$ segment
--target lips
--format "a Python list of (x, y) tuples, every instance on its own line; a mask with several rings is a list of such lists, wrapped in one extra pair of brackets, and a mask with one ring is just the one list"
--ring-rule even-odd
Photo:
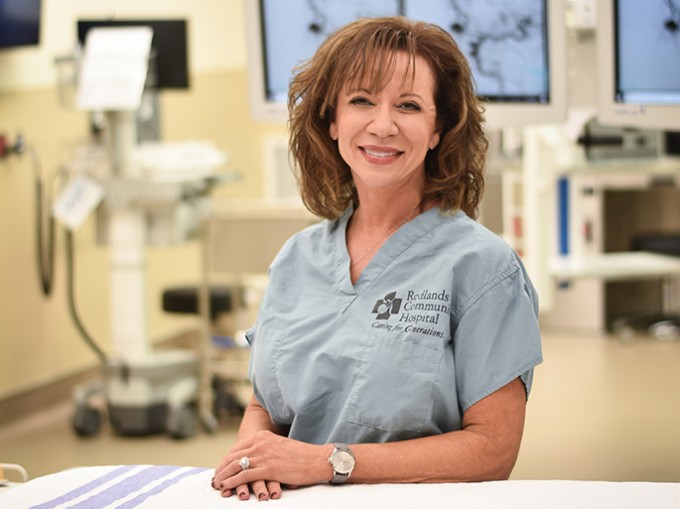
[(383, 160), (388, 160), (396, 157), (403, 153), (395, 149), (387, 147), (364, 146), (360, 148), (366, 156), (372, 159)]

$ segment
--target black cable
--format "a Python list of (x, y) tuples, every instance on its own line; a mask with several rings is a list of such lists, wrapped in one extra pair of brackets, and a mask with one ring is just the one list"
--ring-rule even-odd
[(80, 319), (75, 302), (75, 292), (74, 290), (75, 282), (73, 234), (70, 230), (66, 229), (66, 257), (67, 279), (67, 292), (69, 312), (76, 327), (81, 336), (98, 357), (104, 367), (107, 363), (107, 356), (103, 350), (92, 337), (88, 332)]
[[(30, 148), (34, 166), (35, 178), (35, 230), (36, 236), (35, 251), (37, 267), (41, 285), (41, 290), (45, 296), (50, 296), (52, 291), (54, 280), (54, 241), (55, 221), (49, 210), (49, 205), (45, 207), (45, 201), (41, 163), (37, 153), (33, 147)], [(46, 239), (44, 231), (45, 223), (47, 223), (47, 237)]]
[[(43, 294), (48, 297), (51, 293), (54, 285), (55, 243), (55, 220), (51, 213), (49, 204), (45, 205), (44, 181), (41, 162), (38, 154), (34, 147), (29, 145), (34, 167), (35, 177), (35, 192), (36, 260)], [(69, 312), (72, 320), (82, 338), (99, 359), (100, 363), (105, 367), (108, 363), (106, 354), (87, 330), (81, 320), (77, 309), (75, 297), (75, 280), (73, 234), (70, 230), (66, 229), (65, 242), (66, 246), (67, 294)], [(130, 369), (127, 363), (122, 363), (120, 367), (122, 379), (128, 380), (130, 375)], [(47, 225), (47, 239), (44, 230), (45, 225)]]

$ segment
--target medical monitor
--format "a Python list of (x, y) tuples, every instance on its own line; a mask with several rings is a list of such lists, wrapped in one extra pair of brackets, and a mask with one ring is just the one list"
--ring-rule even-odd
[(35, 46), (39, 44), (40, 34), (40, 24), (41, 0), (0, 0), (0, 49), (4, 49), (28, 46)]
[(599, 76), (598, 109), (598, 120), (603, 124), (680, 131), (680, 4), (675, 0), (604, 0), (599, 2), (597, 34)]
[(185, 89), (189, 87), (188, 53), (187, 34), (187, 21), (179, 19), (166, 20), (156, 19), (133, 19), (97, 20), (92, 19), (77, 21), (77, 35), (79, 43), (83, 46), (87, 34), (90, 29), (97, 27), (149, 26), (153, 29), (152, 50), (152, 57), (157, 79), (156, 85), (157, 89)]
[(563, 0), (493, 0), (479, 1), (449, 0), (404, 0), (404, 16), (437, 24), (450, 33), (470, 63), (477, 94), (485, 103), (487, 127), (494, 128), (561, 122), (566, 118), (566, 45), (565, 6)]
[(277, 0), (244, 0), (248, 43), (251, 110), (255, 119), (280, 123), (287, 121), (287, 95), (293, 67), (311, 57), (326, 37), (345, 24), (362, 17), (395, 16), (400, 14), (400, 0), (374, 0), (370, 2), (363, 0), (288, 0), (284, 2)]
[(450, 32), (470, 61), (479, 95), (485, 99), (487, 125), (492, 128), (564, 121), (566, 113), (566, 37), (564, 0), (489, 0), (482, 2), (443, 0), (385, 0), (368, 2), (360, 0), (332, 0), (328, 1), (296, 0), (281, 2), (277, 0), (245, 0), (249, 59), (249, 71), (252, 113), (257, 120), (285, 122), (287, 118), (286, 100), (293, 67), (311, 56), (325, 38), (337, 28), (360, 17), (401, 15), (438, 24)]

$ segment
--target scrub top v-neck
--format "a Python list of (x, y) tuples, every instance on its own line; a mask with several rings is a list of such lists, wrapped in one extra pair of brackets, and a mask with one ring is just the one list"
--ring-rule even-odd
[(336, 259), (335, 264), (338, 287), (346, 297), (345, 302), (351, 303), (355, 297), (378, 280), (388, 266), (403, 252), (434, 228), (440, 223), (438, 215), (434, 215), (428, 211), (416, 217), (403, 225), (391, 235), (368, 263), (355, 283), (351, 282), (350, 265), (351, 261), (347, 247), (346, 238), (347, 227), (353, 211), (349, 208), (339, 220), (337, 232), (335, 236), (335, 251)]
[(505, 242), (461, 212), (449, 214), (433, 208), (405, 224), (386, 241), (352, 285), (345, 235), (351, 209), (336, 221), (325, 221), (302, 231), (288, 241), (270, 267), (270, 283), (260, 309), (256, 326), (247, 336), (252, 345), (250, 375), (256, 397), (277, 425), (292, 438), (318, 444), (336, 441), (351, 443), (393, 441), (460, 430), (465, 409), (520, 376), (529, 394), (534, 366), (542, 361), (537, 316), (537, 298), (520, 260)]

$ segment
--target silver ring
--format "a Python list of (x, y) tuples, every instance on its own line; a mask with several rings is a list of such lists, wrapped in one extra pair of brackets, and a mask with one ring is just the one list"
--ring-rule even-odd
[(246, 455), (239, 460), (239, 464), (242, 470), (247, 470), (250, 466), (250, 461), (248, 457)]

